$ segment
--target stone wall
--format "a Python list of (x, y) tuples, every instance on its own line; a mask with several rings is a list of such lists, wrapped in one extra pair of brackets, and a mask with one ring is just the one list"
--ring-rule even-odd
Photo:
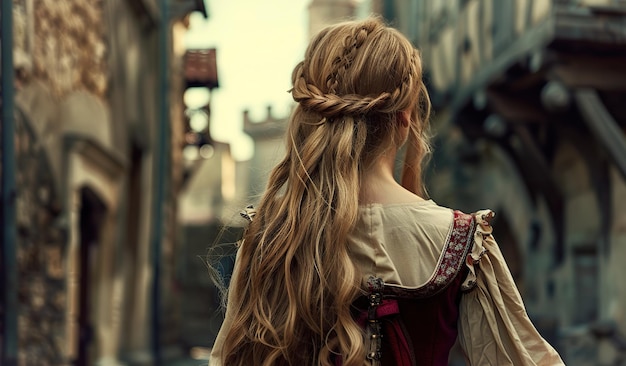
[(19, 285), (18, 299), (20, 311), (18, 319), (18, 357), (20, 365), (50, 365), (63, 363), (63, 351), (65, 347), (64, 328), (66, 301), (64, 252), (65, 252), (65, 233), (60, 222), (60, 205), (47, 157), (28, 123), (19, 112), (16, 119), (16, 162), (18, 167), (16, 176), (17, 198), (17, 261)]
[(17, 253), (18, 277), (19, 281), (18, 354), (20, 365), (54, 365), (67, 363), (68, 347), (67, 319), (69, 299), (67, 289), (67, 246), (69, 235), (65, 220), (68, 216), (63, 211), (62, 142), (64, 121), (59, 118), (60, 106), (65, 97), (78, 90), (104, 100), (107, 90), (107, 74), (105, 59), (107, 47), (104, 39), (102, 1), (81, 0), (71, 1), (36, 0), (14, 0), (14, 65), (16, 73), (16, 121)]
[(73, 90), (82, 89), (101, 97), (105, 96), (107, 88), (107, 78), (106, 61), (107, 45), (104, 39), (104, 28), (102, 12), (102, 0), (81, 0), (67, 1), (45, 0), (14, 0), (16, 65), (30, 77), (34, 77), (47, 83), (56, 95), (63, 95)]

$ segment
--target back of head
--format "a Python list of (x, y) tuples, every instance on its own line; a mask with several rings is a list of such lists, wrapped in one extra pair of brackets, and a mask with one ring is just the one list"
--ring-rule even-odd
[(305, 54), (305, 58), (294, 70), (292, 77), (294, 99), (306, 110), (328, 118), (357, 117), (372, 114), (386, 114), (401, 111), (416, 104), (416, 99), (419, 93), (421, 68), (417, 52), (406, 38), (393, 28), (386, 27), (378, 18), (371, 18), (360, 22), (348, 22), (335, 25), (322, 30), (312, 41)]
[(326, 28), (313, 38), (302, 61), (295, 68), (292, 75), (294, 101), (299, 102), (290, 119), (286, 135), (287, 154), (271, 173), (266, 191), (258, 207), (256, 216), (249, 226), (238, 254), (238, 277), (234, 282), (228, 306), (235, 309), (231, 328), (225, 338), (222, 358), (228, 365), (317, 363), (331, 366), (333, 354), (340, 354), (344, 365), (362, 365), (365, 355), (362, 331), (350, 315), (350, 304), (360, 294), (359, 275), (350, 258), (347, 238), (356, 221), (361, 174), (385, 149), (398, 149), (399, 140), (397, 115), (410, 110), (411, 129), (403, 179), (404, 186), (417, 193), (421, 190), (420, 163), (427, 151), (425, 134), (428, 110), (428, 99), (422, 80), (419, 54), (405, 37), (375, 17), (367, 20), (346, 22)]
[[(381, 144), (387, 138), (392, 138), (396, 112), (411, 109), (414, 133), (412, 142), (420, 151), (419, 162), (427, 152), (428, 147), (424, 136), (430, 107), (426, 90), (422, 81), (421, 62), (417, 51), (407, 39), (395, 29), (386, 26), (377, 18), (370, 18), (363, 21), (341, 23), (322, 30), (312, 41), (305, 54), (305, 58), (294, 70), (292, 76), (294, 100), (300, 103), (295, 113), (301, 112), (307, 118), (292, 118), (292, 125), (311, 120), (328, 121), (340, 121), (353, 118), (367, 123), (368, 133), (372, 143), (368, 145), (369, 150), (388, 147)], [(421, 187), (409, 187), (412, 191), (421, 193)]]

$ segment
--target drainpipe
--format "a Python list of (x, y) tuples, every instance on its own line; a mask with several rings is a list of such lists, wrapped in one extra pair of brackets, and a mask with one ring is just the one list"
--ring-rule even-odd
[(159, 0), (160, 18), (158, 41), (158, 80), (159, 84), (158, 95), (159, 114), (156, 132), (154, 180), (155, 184), (154, 191), (154, 207), (152, 227), (151, 256), (153, 275), (152, 289), (151, 342), (154, 365), (158, 366), (162, 365), (161, 340), (161, 322), (162, 308), (161, 304), (162, 294), (161, 288), (162, 246), (164, 235), (164, 206), (166, 197), (165, 190), (166, 182), (169, 182), (169, 161), (168, 157), (170, 132), (169, 127), (169, 100), (168, 95), (169, 87), (168, 82), (169, 74), (168, 70), (169, 42), (169, 17), (168, 0)]
[(12, 1), (2, 1), (1, 10), (1, 94), (1, 107), (2, 119), (0, 124), (2, 140), (2, 145), (0, 199), (1, 213), (0, 224), (2, 228), (1, 240), (2, 274), (2, 291), (1, 298), (3, 310), (2, 317), (2, 342), (0, 350), (0, 364), (8, 366), (17, 366), (17, 345), (18, 339), (17, 330), (18, 308), (17, 288), (18, 286), (16, 245), (16, 196), (15, 175), (16, 171), (14, 138), (15, 134), (14, 107), (14, 79), (12, 25)]

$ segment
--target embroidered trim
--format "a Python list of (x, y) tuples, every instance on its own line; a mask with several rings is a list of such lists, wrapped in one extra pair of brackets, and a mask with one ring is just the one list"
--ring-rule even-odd
[(384, 294), (390, 296), (400, 298), (424, 298), (432, 296), (444, 290), (453, 280), (463, 265), (466, 257), (472, 247), (473, 239), (476, 228), (476, 223), (473, 215), (467, 214), (460, 211), (454, 211), (453, 225), (444, 249), (436, 269), (433, 275), (427, 283), (417, 288), (408, 288), (386, 284), (384, 287)]

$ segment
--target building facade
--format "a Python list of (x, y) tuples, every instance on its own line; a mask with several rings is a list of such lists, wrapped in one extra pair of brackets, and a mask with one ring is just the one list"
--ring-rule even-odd
[[(17, 237), (18, 319), (17, 360), (19, 365), (91, 365), (148, 364), (180, 356), (180, 305), (176, 299), (175, 263), (177, 243), (176, 199), (184, 178), (181, 154), (185, 134), (179, 106), (182, 96), (169, 94), (163, 83), (179, 85), (182, 73), (180, 63), (173, 62), (172, 19), (178, 21), (194, 9), (206, 12), (202, 1), (185, 0), (168, 3), (168, 15), (156, 0), (73, 1), (13, 0), (15, 133)], [(162, 196), (157, 195), (158, 181), (161, 185)], [(163, 101), (174, 107), (162, 109)], [(155, 219), (154, 212), (162, 212), (162, 216)], [(165, 130), (165, 145), (161, 142)]]

